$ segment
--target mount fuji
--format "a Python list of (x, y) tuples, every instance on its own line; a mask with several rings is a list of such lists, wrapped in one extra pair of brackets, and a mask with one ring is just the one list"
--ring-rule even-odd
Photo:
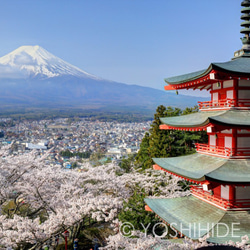
[(96, 109), (105, 108), (109, 110), (115, 109), (119, 111), (119, 108), (155, 110), (158, 105), (168, 105), (182, 107), (193, 106), (198, 102), (196, 97), (183, 96), (181, 97), (174, 94), (151, 88), (114, 82), (97, 77), (86, 72), (70, 64), (55, 56), (39, 46), (23, 46), (0, 58), (0, 104), (2, 109), (10, 107), (14, 108), (21, 107), (31, 108), (35, 107), (62, 108)]
[(81, 77), (85, 78), (98, 79), (98, 78), (70, 64), (55, 56), (39, 46), (22, 46), (10, 53), (0, 58), (0, 77), (7, 76), (11, 78), (19, 77), (23, 77), (25, 78), (39, 76), (46, 78), (49, 78), (61, 76), (70, 76)]

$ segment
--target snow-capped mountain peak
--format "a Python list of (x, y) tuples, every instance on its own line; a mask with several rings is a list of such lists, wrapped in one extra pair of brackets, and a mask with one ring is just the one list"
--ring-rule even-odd
[(0, 58), (0, 77), (19, 77), (36, 76), (38, 75), (44, 77), (54, 77), (64, 75), (68, 75), (96, 79), (100, 79), (70, 64), (48, 52), (48, 51), (37, 45), (35, 46), (22, 46), (8, 54)]

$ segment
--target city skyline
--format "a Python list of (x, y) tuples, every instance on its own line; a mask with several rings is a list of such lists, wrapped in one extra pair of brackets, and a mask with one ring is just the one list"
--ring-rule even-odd
[(200, 1), (196, 0), (184, 1), (144, 0), (129, 1), (99, 0), (69, 1), (63, 0), (47, 1), (22, 1), (13, 0), (1, 3), (2, 14), (0, 15), (1, 35), (0, 57), (23, 45), (38, 45), (66, 61), (89, 73), (108, 80), (160, 89), (164, 89), (164, 78), (199, 70), (207, 68), (211, 62), (221, 62), (230, 60), (233, 56), (233, 52), (241, 48), (240, 19), (241, 1), (229, 0), (220, 0)]

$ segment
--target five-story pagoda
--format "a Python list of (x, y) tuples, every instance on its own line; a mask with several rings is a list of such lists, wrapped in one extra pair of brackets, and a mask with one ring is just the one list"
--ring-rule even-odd
[(240, 241), (241, 236), (250, 235), (250, 37), (250, 0), (246, 0), (241, 3), (242, 11), (241, 33), (245, 35), (242, 39), (242, 50), (236, 51), (232, 60), (224, 63), (212, 63), (207, 69), (171, 78), (165, 79), (166, 83), (165, 90), (177, 90), (181, 89), (206, 90), (211, 92), (211, 101), (205, 102), (199, 102), (199, 112), (183, 116), (162, 118), (160, 128), (167, 129), (190, 131), (197, 131), (206, 130), (209, 138), (208, 144), (196, 144), (196, 153), (191, 155), (165, 158), (154, 158), (154, 168), (166, 171), (196, 184), (191, 187), (191, 196), (169, 199), (145, 199), (148, 208), (154, 212), (165, 222), (181, 234), (193, 239), (197, 239), (210, 233), (208, 241), (216, 243), (224, 243), (230, 241)]

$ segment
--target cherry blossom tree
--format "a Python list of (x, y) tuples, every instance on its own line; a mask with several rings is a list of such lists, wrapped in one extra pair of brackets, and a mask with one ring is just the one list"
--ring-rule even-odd
[[(19, 249), (39, 249), (47, 240), (56, 235), (61, 234), (67, 229), (70, 233), (70, 239), (76, 237), (82, 229), (90, 226), (89, 221), (98, 222), (109, 222), (116, 234), (108, 238), (106, 249), (148, 249), (156, 245), (165, 249), (195, 249), (199, 247), (208, 245), (205, 239), (195, 242), (185, 239), (182, 244), (165, 241), (158, 237), (153, 237), (148, 234), (145, 238), (145, 233), (133, 231), (134, 238), (127, 237), (121, 233), (121, 224), (116, 217), (123, 207), (123, 203), (129, 199), (135, 190), (143, 189), (146, 193), (151, 194), (151, 198), (168, 197), (176, 197), (188, 195), (189, 191), (183, 192), (178, 185), (179, 179), (161, 171), (148, 170), (144, 173), (134, 170), (128, 173), (113, 163), (103, 166), (94, 167), (89, 164), (83, 164), (80, 170), (65, 170), (57, 165), (49, 165), (46, 159), (50, 152), (41, 156), (35, 151), (20, 155), (13, 156), (10, 152), (10, 147), (3, 147), (0, 151), (0, 247), (19, 247)], [(229, 244), (237, 246), (243, 249), (250, 249), (246, 244), (248, 239), (243, 237), (240, 243), (229, 242)]]
[[(173, 191), (178, 189), (178, 179), (169, 177), (166, 173), (149, 170), (144, 174), (137, 171), (133, 171), (129, 173), (124, 173), (120, 167), (111, 163), (104, 166), (93, 167), (88, 164), (83, 165), (81, 171), (77, 170), (65, 170), (56, 164), (52, 166), (47, 164), (46, 158), (50, 153), (40, 156), (36, 151), (20, 155), (11, 156), (9, 147), (5, 147), (0, 150), (0, 204), (1, 208), (0, 223), (0, 245), (4, 247), (10, 246), (15, 247), (35, 249), (39, 247), (51, 237), (60, 234), (66, 230), (70, 230), (70, 237), (74, 238), (90, 219), (94, 221), (112, 222), (116, 218), (123, 205), (123, 202), (129, 198), (135, 189), (142, 189), (156, 197), (160, 195), (167, 196), (177, 196), (178, 192)], [(167, 188), (158, 184), (163, 182), (168, 182)]]
[[(153, 237), (149, 235), (145, 236), (145, 233), (134, 231), (132, 235), (134, 237), (124, 237), (124, 235), (120, 233), (109, 237), (107, 246), (100, 249), (107, 250), (116, 250), (120, 249), (133, 250), (131, 249), (144, 250), (156, 249), (163, 250), (185, 250), (198, 249), (204, 247), (215, 246), (211, 243), (206, 242), (208, 235), (196, 241), (186, 238), (183, 239), (182, 242), (177, 242), (166, 240), (164, 240), (159, 237)], [(243, 236), (241, 239), (241, 242), (230, 242), (223, 246), (228, 246), (237, 247), (237, 249), (241, 249), (245, 250), (250, 249), (250, 247), (247, 242), (249, 240), (247, 236)]]

